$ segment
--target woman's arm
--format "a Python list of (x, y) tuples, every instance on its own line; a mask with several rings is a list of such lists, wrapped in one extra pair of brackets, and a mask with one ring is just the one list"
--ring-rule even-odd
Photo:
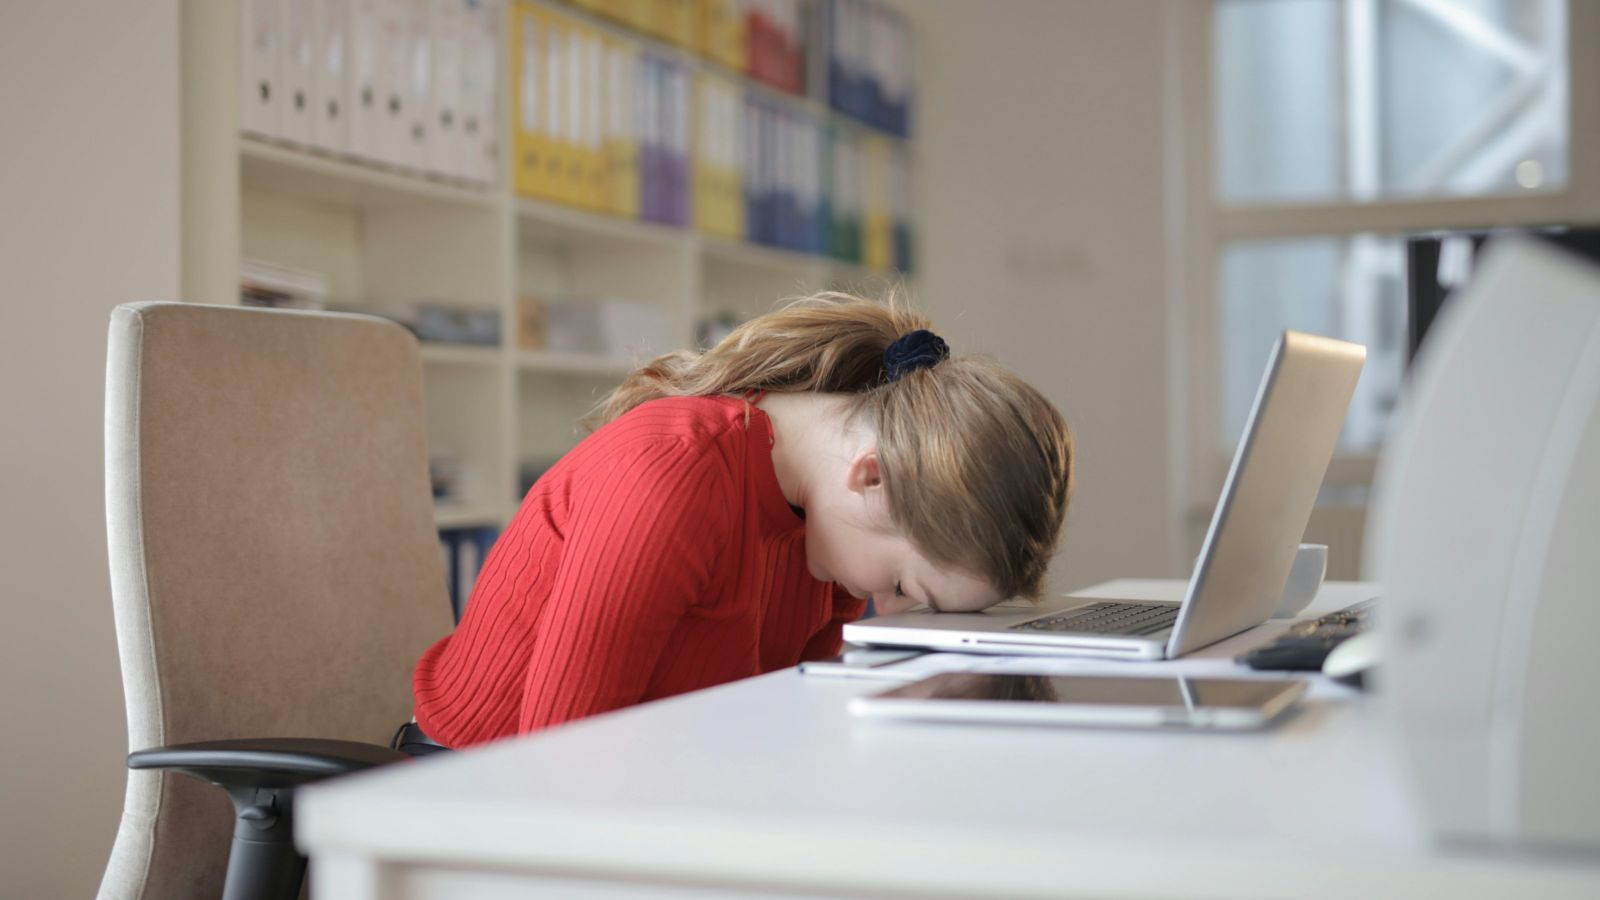
[(638, 703), (675, 627), (690, 606), (702, 598), (731, 531), (730, 473), (720, 454), (676, 439), (629, 449), (629, 453), (574, 495), (560, 568), (541, 619), (524, 686), (518, 729), (525, 732)]

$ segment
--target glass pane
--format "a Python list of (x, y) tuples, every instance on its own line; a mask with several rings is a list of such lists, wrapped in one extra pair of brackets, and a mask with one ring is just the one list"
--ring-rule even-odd
[(1341, 107), (1337, 34), (1340, 13), (1338, 0), (1269, 0), (1265, 2), (1230, 1), (1218, 3), (1215, 14), (1214, 55), (1216, 156), (1221, 197), (1228, 202), (1329, 200), (1341, 192)]
[(1405, 354), (1406, 323), (1404, 242), (1400, 239), (1366, 235), (1349, 238), (1317, 238), (1233, 243), (1224, 248), (1220, 278), (1222, 390), (1220, 437), (1225, 451), (1231, 453), (1241, 434), (1274, 341), (1282, 330), (1291, 329), (1353, 341), (1367, 346), (1368, 356), (1340, 440), (1340, 450), (1353, 453), (1375, 449), (1385, 435), (1398, 395)]
[(1213, 34), (1216, 182), (1222, 202), (1233, 204), (1381, 199), (1395, 197), (1498, 194), (1559, 188), (1567, 182), (1567, 0), (1217, 0)]

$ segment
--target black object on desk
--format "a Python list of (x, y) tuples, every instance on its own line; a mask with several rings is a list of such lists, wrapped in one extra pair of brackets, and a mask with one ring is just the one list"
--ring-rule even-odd
[(1316, 619), (1295, 624), (1275, 640), (1235, 657), (1237, 661), (1257, 670), (1320, 671), (1329, 653), (1345, 640), (1371, 627), (1371, 610), (1375, 600), (1367, 600)]

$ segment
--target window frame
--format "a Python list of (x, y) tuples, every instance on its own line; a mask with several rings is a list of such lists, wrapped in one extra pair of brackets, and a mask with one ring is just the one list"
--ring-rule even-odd
[[(1568, 70), (1568, 179), (1562, 188), (1512, 194), (1456, 197), (1321, 201), (1308, 203), (1224, 203), (1216, 180), (1213, 95), (1213, 24), (1219, 0), (1166, 2), (1165, 133), (1167, 264), (1171, 365), (1169, 419), (1174, 541), (1186, 561), (1196, 527), (1203, 528), (1221, 491), (1236, 436), (1221, 435), (1220, 280), (1221, 255), (1230, 242), (1311, 237), (1349, 237), (1361, 234), (1388, 235), (1411, 231), (1600, 221), (1600, 4), (1569, 0), (1567, 14)], [(1370, 485), (1377, 454), (1340, 452), (1330, 466), (1328, 484)], [(1370, 5), (1379, 0), (1349, 0)]]

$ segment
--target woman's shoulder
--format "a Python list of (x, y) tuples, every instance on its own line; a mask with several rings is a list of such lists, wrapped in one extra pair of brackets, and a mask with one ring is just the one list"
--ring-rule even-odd
[(685, 502), (685, 491), (707, 501), (741, 481), (748, 447), (737, 424), (742, 421), (741, 401), (737, 399), (691, 397), (653, 400), (640, 405), (589, 434), (540, 477), (531, 492), (560, 498), (591, 489), (611, 491), (628, 479), (646, 479), (635, 488), (664, 501)]
[(560, 469), (606, 470), (644, 465), (668, 465), (670, 460), (697, 468), (707, 465), (722, 469), (727, 477), (733, 477), (744, 468), (749, 447), (744, 402), (738, 398), (716, 396), (659, 398), (642, 403), (590, 434), (557, 465)]
[(650, 400), (635, 407), (601, 429), (625, 433), (631, 436), (650, 435), (685, 440), (691, 443), (709, 443), (722, 441), (731, 436), (742, 437), (746, 420), (746, 403), (739, 398), (722, 396), (696, 396), (692, 397), (669, 397)]

